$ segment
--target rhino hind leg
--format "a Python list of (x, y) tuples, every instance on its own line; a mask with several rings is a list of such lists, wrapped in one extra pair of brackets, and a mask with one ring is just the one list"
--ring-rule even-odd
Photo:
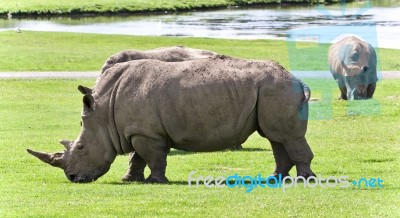
[(150, 168), (151, 173), (148, 178), (145, 179), (145, 182), (150, 183), (164, 183), (169, 182), (165, 175), (167, 162), (167, 154), (169, 149), (167, 145), (166, 140), (162, 139), (158, 140), (139, 135), (132, 137), (131, 142), (132, 140), (132, 145), (135, 151), (140, 155)]
[(305, 137), (308, 122), (307, 111), (302, 111), (303, 110), (308, 110), (308, 107), (301, 107), (301, 114), (305, 113), (305, 116), (299, 117), (299, 107), (302, 103), (303, 99), (299, 97), (297, 93), (291, 91), (284, 93), (285, 95), (279, 99), (281, 101), (277, 104), (275, 98), (268, 95), (261, 88), (258, 103), (258, 122), (260, 135), (265, 137), (272, 143), (275, 159), (277, 163), (277, 170), (286, 173), (291, 166), (290, 161), (296, 166), (297, 176), (302, 176), (305, 178), (315, 175), (312, 171), (310, 167), (313, 156), (311, 149), (306, 140)]
[(289, 176), (289, 172), (292, 168), (294, 165), (294, 164), (290, 158), (288, 153), (284, 147), (283, 144), (277, 142), (271, 141), (270, 142), (272, 147), (273, 153), (275, 159), (276, 167), (274, 173), (275, 176), (279, 176), (277, 175), (281, 174), (283, 179), (285, 176)]
[(129, 155), (129, 168), (125, 175), (123, 176), (122, 181), (127, 182), (142, 182), (145, 180), (144, 175), (144, 170), (147, 164), (139, 154), (135, 152), (131, 152)]
[(311, 163), (311, 159), (312, 160), (314, 156), (305, 138), (306, 137), (302, 137), (296, 140), (289, 140), (284, 143), (284, 147), (293, 163), (295, 164), (297, 172), (297, 176), (307, 178), (311, 176), (315, 176), (310, 167)]

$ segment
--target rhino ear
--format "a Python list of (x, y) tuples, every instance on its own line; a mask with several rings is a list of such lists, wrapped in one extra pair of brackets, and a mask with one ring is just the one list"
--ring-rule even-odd
[(83, 98), (84, 110), (85, 112), (89, 112), (93, 110), (94, 100), (93, 96), (90, 94), (86, 94)]
[(81, 85), (80, 86), (79, 84), (78, 89), (82, 94), (86, 95), (87, 94), (91, 94), (93, 90), (87, 87), (85, 87)]
[(64, 145), (64, 147), (68, 150), (70, 150), (74, 142), (75, 141), (63, 140), (58, 141), (63, 145)]

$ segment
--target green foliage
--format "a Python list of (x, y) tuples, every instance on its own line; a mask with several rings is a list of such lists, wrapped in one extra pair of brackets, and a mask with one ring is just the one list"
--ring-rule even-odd
[[(67, 180), (60, 169), (51, 167), (39, 161), (26, 152), (26, 147), (51, 152), (62, 150), (63, 146), (57, 143), (61, 139), (74, 139), (78, 136), (82, 96), (75, 88), (80, 84), (88, 86), (94, 85), (94, 80), (0, 80), (0, 217), (86, 217), (95, 215), (99, 217), (148, 217), (161, 216), (165, 217), (186, 216), (216, 217), (227, 216), (239, 217), (262, 216), (308, 217), (313, 216), (340, 217), (392, 217), (400, 214), (400, 187), (399, 183), (400, 173), (398, 169), (400, 162), (400, 92), (400, 80), (385, 80), (378, 83), (375, 101), (379, 103), (380, 112), (370, 115), (349, 113), (348, 101), (335, 100), (340, 95), (332, 80), (310, 79), (306, 81), (313, 90), (318, 90), (320, 86), (331, 87), (331, 99), (332, 119), (314, 120), (309, 121), (307, 137), (315, 155), (312, 165), (313, 172), (326, 176), (349, 175), (349, 180), (378, 177), (384, 180), (384, 189), (362, 188), (291, 188), (284, 192), (280, 189), (265, 189), (257, 188), (247, 194), (244, 189), (189, 187), (186, 180), (190, 171), (197, 171), (196, 175), (225, 176), (236, 173), (255, 176), (259, 173), (266, 176), (273, 171), (274, 163), (271, 149), (268, 141), (255, 134), (245, 143), (243, 151), (231, 151), (208, 153), (190, 153), (172, 150), (168, 158), (167, 176), (172, 183), (163, 185), (154, 185), (135, 183), (127, 184), (120, 181), (128, 166), (128, 156), (118, 156), (110, 171), (94, 183), (86, 184), (73, 184)], [(376, 106), (368, 101), (357, 101), (358, 107), (364, 107), (366, 111), (371, 111)], [(321, 94), (315, 92), (313, 97), (323, 98)], [(315, 108), (316, 102), (309, 106)], [(291, 175), (296, 173), (293, 168)]]
[(50, 14), (54, 15), (67, 14), (85, 14), (89, 13), (93, 14), (106, 13), (110, 14), (123, 13), (152, 12), (158, 12), (184, 10), (203, 9), (207, 9), (216, 8), (239, 5), (269, 4), (286, 3), (327, 3), (336, 2), (339, 0), (204, 0), (200, 1), (196, 0), (121, 0), (114, 1), (110, 0), (89, 0), (85, 1), (73, 0), (66, 1), (60, 0), (46, 1), (48, 0), (3, 0), (0, 6), (0, 14), (5, 14), (10, 13), (14, 15), (46, 15)]

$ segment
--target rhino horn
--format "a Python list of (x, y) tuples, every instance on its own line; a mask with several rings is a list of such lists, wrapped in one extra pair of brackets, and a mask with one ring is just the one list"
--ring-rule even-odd
[(68, 150), (70, 150), (74, 142), (75, 141), (65, 140), (61, 140), (59, 141), (63, 146), (64, 144), (64, 147)]
[(64, 169), (64, 164), (63, 157), (64, 153), (56, 153), (52, 154), (40, 152), (35, 151), (28, 149), (27, 148), (28, 153), (29, 153), (36, 157), (45, 163), (47, 163), (51, 165), (51, 166), (58, 167), (62, 169)]

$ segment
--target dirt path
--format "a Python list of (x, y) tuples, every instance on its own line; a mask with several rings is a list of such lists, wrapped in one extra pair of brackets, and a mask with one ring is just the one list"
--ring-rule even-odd
[(100, 74), (100, 72), (97, 72), (89, 71), (87, 72), (0, 72), (0, 79), (76, 79), (93, 78), (97, 78)]
[[(84, 79), (97, 78), (100, 74), (100, 72), (86, 71), (84, 72), (0, 72), (0, 79)], [(309, 74), (304, 74), (300, 71), (299, 73), (293, 73), (300, 78), (331, 78), (330, 72), (318, 72), (314, 74), (313, 73)], [(383, 79), (400, 79), (400, 71), (382, 71), (381, 73)]]

